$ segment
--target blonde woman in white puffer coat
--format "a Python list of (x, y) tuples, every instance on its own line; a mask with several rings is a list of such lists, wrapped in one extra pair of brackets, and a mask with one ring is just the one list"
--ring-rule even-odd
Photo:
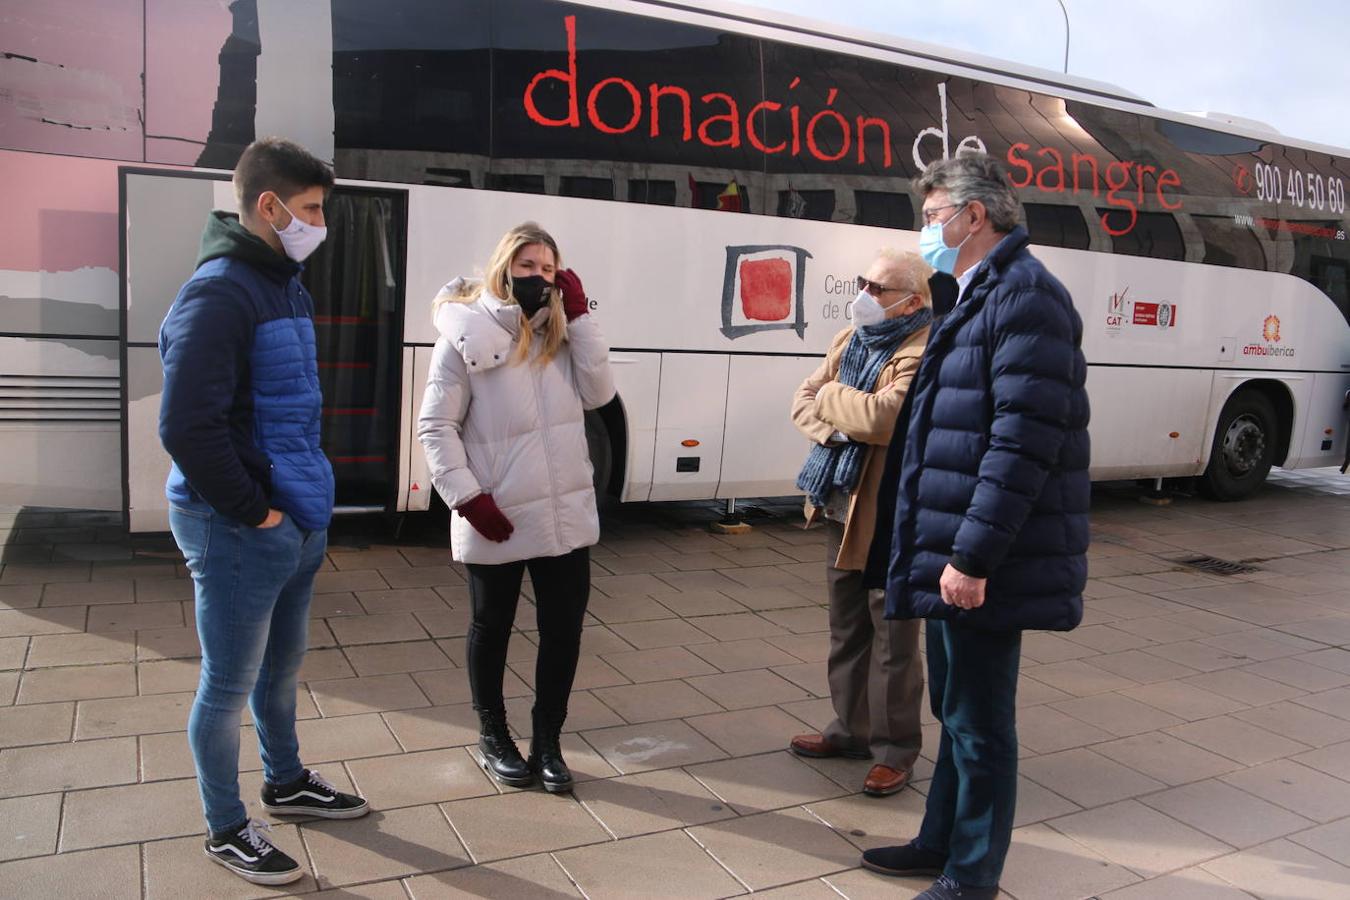
[[(583, 411), (602, 406), (616, 395), (606, 347), (577, 275), (565, 269), (555, 240), (535, 223), (527, 222), (506, 232), (493, 252), (483, 280), (454, 279), (436, 298), (433, 317), (439, 332), (418, 425), (434, 486), (451, 509), (451, 555), (468, 570), (472, 615), (466, 653), (473, 703), (482, 724), (479, 743), (485, 770), (500, 783), (521, 788), (539, 780), (549, 792), (571, 791), (573, 779), (561, 755), (559, 739), (574, 678), (590, 584), (589, 547), (599, 540), (599, 526)], [(502, 692), (508, 644), (525, 570), (529, 571), (534, 591), (539, 638), (530, 757), (523, 759), (508, 730)]]

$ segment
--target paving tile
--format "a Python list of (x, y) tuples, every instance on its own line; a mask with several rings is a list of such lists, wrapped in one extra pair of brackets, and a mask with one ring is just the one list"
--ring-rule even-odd
[(10, 637), (8, 638), (0, 638), (0, 670), (16, 670), (24, 667), (25, 660), (29, 652), (30, 638), (26, 637)]
[(1019, 774), (1018, 779), (1016, 808), (1014, 820), (1015, 828), (1063, 816), (1080, 810), (1078, 805), (1047, 788)]
[(745, 888), (710, 856), (687, 834), (681, 831), (641, 836), (556, 853), (555, 858), (589, 900), (605, 900), (630, 897), (675, 898), (694, 900), (717, 898), (743, 893)]
[(137, 747), (135, 738), (119, 738), (0, 750), (0, 797), (4, 797), (97, 787), (137, 781)]
[(311, 619), (316, 619), (347, 616), (366, 615), (367, 611), (357, 600), (355, 594), (348, 592), (336, 592), (334, 593), (316, 593), (312, 597), (309, 609), (309, 615)]
[(309, 687), (322, 714), (329, 717), (431, 706), (431, 703), (409, 674), (395, 674), (311, 682)]
[(1206, 673), (1188, 678), (1184, 682), (1239, 701), (1247, 705), (1261, 705), (1283, 701), (1301, 696), (1304, 692), (1300, 689), (1238, 669), (1231, 669), (1222, 671)]
[(724, 593), (713, 590), (692, 590), (684, 592), (661, 593), (654, 595), (655, 599), (677, 616), (686, 617), (699, 617), (746, 612), (745, 607)]
[(1307, 746), (1230, 716), (1220, 716), (1166, 729), (1167, 733), (1202, 748), (1248, 765), (1255, 765), (1295, 754), (1307, 750)]
[(1242, 671), (1250, 673), (1310, 692), (1324, 691), (1350, 684), (1350, 674), (1331, 670), (1299, 658), (1283, 657), (1243, 667)]
[(1338, 688), (1333, 690), (1305, 695), (1296, 699), (1299, 704), (1331, 714), (1350, 721), (1350, 688)]
[(687, 718), (686, 722), (733, 756), (753, 755), (782, 749), (793, 736), (807, 730), (803, 723), (774, 706), (757, 707)]
[(1138, 881), (1140, 877), (1044, 824), (1036, 824), (1014, 830), (1012, 844), (1000, 882), (1002, 888), (1016, 897), (1034, 898), (1038, 900), (1078, 900), (1085, 897), (1093, 897)]
[(474, 759), (460, 748), (453, 748), (350, 760), (346, 764), (356, 787), (374, 808), (383, 810), (497, 794), (496, 789)]
[(722, 672), (733, 672), (773, 666), (791, 665), (803, 661), (800, 657), (763, 639), (753, 638), (696, 645), (690, 650)]
[(905, 790), (882, 799), (857, 794), (811, 803), (803, 807), (831, 827), (839, 835), (860, 850), (905, 843), (916, 834), (924, 816), (925, 798), (914, 790)]
[(328, 621), (334, 636), (342, 646), (358, 644), (390, 643), (423, 640), (429, 636), (418, 620), (409, 611), (376, 615), (335, 618)]
[(93, 605), (136, 602), (132, 580), (101, 580), (90, 583), (67, 582), (46, 584), (42, 593), (41, 607)]
[(620, 715), (626, 722), (635, 723), (690, 716), (722, 711), (722, 707), (681, 680), (676, 680), (598, 689), (593, 692), (596, 697)]
[(61, 607), (52, 609), (34, 610), (16, 610), (0, 609), (0, 638), (7, 637), (79, 633), (84, 631), (88, 611), (88, 607)]
[(1126, 736), (1182, 724), (1182, 720), (1147, 704), (1116, 694), (1107, 694), (1064, 701), (1051, 704), (1054, 709), (1118, 736)]
[(1079, 748), (1041, 756), (1020, 762), (1020, 767), (1023, 774), (1081, 806), (1092, 807), (1153, 792), (1164, 787), (1163, 783), (1119, 764), (1086, 748)]
[[(1019, 711), (1017, 718), (1017, 733), (1019, 744), (1026, 746), (1037, 754), (1050, 753), (1110, 740), (1115, 736), (1113, 732), (1107, 731), (1067, 714), (1050, 705), (1038, 705)], [(1096, 698), (1092, 698), (1086, 702), (1096, 702)]]
[(785, 703), (808, 698), (810, 694), (771, 671), (765, 670), (751, 670), (743, 672), (700, 676), (685, 679), (686, 683), (710, 697), (726, 709), (744, 709), (778, 703)]
[(1251, 895), (1230, 885), (1200, 868), (1192, 867), (1161, 877), (1152, 879), (1102, 895), (1111, 900), (1175, 900), (1180, 897), (1189, 900), (1250, 900)]
[(376, 810), (359, 819), (343, 821), (313, 821), (302, 825), (304, 842), (309, 852), (317, 885), (325, 888), (455, 868), (469, 864), (469, 859), (438, 806), (428, 805), (386, 811)]
[(1339, 744), (1325, 747), (1293, 757), (1299, 762), (1350, 782), (1350, 741)]
[(639, 649), (695, 644), (715, 640), (710, 636), (686, 621), (673, 618), (646, 622), (625, 623), (607, 626), (618, 636), (629, 644)]
[(1288, 703), (1278, 703), (1234, 713), (1234, 717), (1315, 748), (1350, 740), (1350, 721), (1300, 705)]
[[(823, 877), (820, 881), (829, 886), (835, 897), (843, 896), (853, 900), (908, 900), (917, 896), (934, 882), (931, 876), (901, 877), (883, 876), (860, 868)], [(806, 895), (813, 900), (815, 895)]]
[[(270, 888), (251, 885), (220, 866), (207, 864), (203, 856), (201, 835), (144, 843), (145, 887), (145, 900), (179, 900), (186, 897), (208, 897), (212, 900), (248, 900), (252, 898), (304, 892), (311, 898), (323, 897), (311, 893), (315, 888), (313, 877), (306, 871), (303, 878), (284, 887)], [(298, 858), (305, 869), (303, 847), (297, 825), (274, 825), (269, 836), (280, 849)], [(366, 893), (347, 896), (365, 897)]]
[(1108, 859), (1147, 877), (1153, 877), (1232, 852), (1231, 847), (1134, 800), (1126, 801), (1076, 813), (1049, 822), (1052, 827)]
[(742, 882), (756, 890), (772, 887), (851, 868), (857, 865), (858, 851), (821, 821), (804, 810), (793, 809), (733, 819), (690, 829), (689, 834)]
[(840, 786), (786, 751), (757, 756), (745, 757), (687, 767), (688, 771), (715, 794), (731, 805), (741, 815), (774, 810), (839, 796), (846, 792)]
[(771, 672), (794, 684), (811, 695), (818, 697), (829, 697), (829, 688), (827, 678), (827, 668), (817, 663), (800, 663), (773, 667)]
[(43, 564), (30, 564), (7, 562), (0, 576), (0, 584), (7, 585), (46, 584), (61, 582), (89, 582), (91, 568), (88, 562)]
[(1079, 660), (1068, 660), (1024, 669), (1024, 674), (1036, 680), (1076, 696), (1087, 696), (1129, 688), (1137, 684), (1131, 680)]
[(1121, 652), (1105, 654), (1091, 658), (1091, 664), (1106, 671), (1142, 684), (1168, 681), (1199, 674), (1198, 670), (1137, 650), (1129, 650)]
[(60, 847), (61, 852), (193, 834), (204, 831), (201, 806), (196, 780), (194, 778), (92, 789), (67, 794), (63, 811)]
[(329, 558), (337, 571), (344, 572), (369, 569), (387, 569), (408, 567), (408, 560), (393, 548), (369, 549), (356, 550), (351, 548), (329, 547)]
[(723, 758), (727, 755), (714, 744), (683, 721), (672, 720), (600, 729), (583, 733), (584, 738), (619, 772), (629, 774), (692, 764)]
[[(508, 897), (514, 900), (557, 900), (564, 897), (581, 897), (567, 875), (549, 853), (517, 858), (410, 878), (406, 883), (411, 894), (419, 900), (469, 900), (475, 898)], [(395, 898), (392, 894), (389, 900), (401, 900), (405, 895), (401, 893)]]
[(1350, 784), (1320, 771), (1290, 760), (1279, 760), (1233, 773), (1222, 777), (1225, 782), (1320, 823), (1330, 822), (1350, 813)]
[(1164, 733), (1153, 732), (1131, 736), (1119, 740), (1093, 745), (1094, 751), (1169, 785), (1179, 785), (1225, 774), (1241, 767), (1235, 761), (1192, 745)]
[(0, 864), (0, 896), (40, 900), (93, 897), (103, 900), (138, 900), (141, 896), (141, 864), (139, 848), (135, 846), (121, 846), (76, 853), (68, 853), (13, 861)]
[(80, 701), (75, 719), (75, 740), (85, 740), (93, 738), (175, 731), (185, 729), (194, 696), (191, 692), (181, 693)]
[(581, 783), (575, 790), (576, 797), (617, 839), (705, 823), (736, 816), (734, 812), (687, 773), (678, 769), (669, 769)]
[(136, 678), (135, 667), (129, 663), (38, 669), (24, 673), (16, 701), (21, 704), (40, 703), (136, 695)]
[(201, 650), (195, 626), (189, 625), (185, 627), (161, 629), (147, 629), (136, 632), (136, 658), (141, 661), (200, 656)]
[(423, 641), (361, 645), (346, 648), (344, 654), (358, 676), (369, 676), (448, 668), (454, 666), (433, 641)]
[(1282, 839), (1255, 847), (1203, 864), (1202, 868), (1224, 880), (1262, 897), (1283, 898), (1329, 898), (1347, 895), (1350, 891), (1350, 869), (1306, 848)]
[(1120, 691), (1121, 695), (1143, 702), (1188, 721), (1193, 721), (1232, 712), (1245, 708), (1247, 704), (1185, 682), (1167, 682), (1145, 685)]
[(446, 601), (428, 586), (396, 588), (395, 589), (373, 590), (359, 590), (354, 592), (362, 607), (370, 614), (384, 614), (425, 610), (442, 610), (446, 608)]
[[(157, 781), (195, 777), (195, 767), (185, 731), (143, 735), (138, 738), (140, 750), (140, 780), (144, 782)], [(252, 726), (241, 726), (239, 746), (239, 772), (259, 771), (261, 767), (255, 732)], [(76, 742), (77, 746), (86, 742)]]
[(477, 743), (480, 725), (477, 713), (469, 703), (422, 708), (414, 710), (385, 712), (383, 718), (406, 752), (440, 748), (464, 746)]
[(566, 795), (552, 795), (536, 789), (442, 804), (445, 812), (476, 863), (533, 853), (554, 851), (564, 848), (612, 840), (610, 836), (574, 797)]
[(1290, 836), (1291, 841), (1314, 850), (1335, 861), (1345, 862), (1350, 859), (1350, 816), (1338, 821), (1316, 827)]
[(74, 718), (74, 703), (64, 702), (0, 708), (0, 748), (64, 742), (71, 738), (72, 722)]
[[(32, 584), (0, 586), (0, 610), (32, 609), (39, 605), (44, 587), (40, 582)], [(0, 540), (1, 547), (4, 541)]]
[(374, 590), (383, 589), (389, 586), (378, 571), (371, 570), (337, 571), (321, 571), (316, 575), (314, 588), (315, 594), (338, 592), (353, 592), (359, 590)]
[(1185, 785), (1141, 798), (1141, 802), (1182, 822), (1238, 848), (1250, 847), (1312, 826), (1313, 822), (1219, 780), (1215, 779)]
[(0, 800), (0, 862), (4, 861), (55, 853), (62, 797), (59, 793), (51, 793)]
[(137, 665), (136, 670), (139, 693), (143, 695), (195, 691), (200, 681), (200, 660), (195, 658), (143, 662)]
[(87, 632), (119, 632), (182, 626), (186, 625), (181, 602), (114, 604), (90, 607), (86, 627)]
[(148, 578), (136, 577), (135, 582), (135, 601), (143, 603), (171, 601), (190, 600), (194, 599), (194, 584), (190, 579), (169, 577), (159, 578)]
[(588, 613), (600, 621), (609, 624), (645, 621), (674, 618), (675, 614), (667, 607), (650, 597), (629, 595), (617, 597), (610, 597), (603, 594), (597, 594), (590, 599), (587, 609)]
[[(717, 673), (719, 670), (684, 647), (663, 647), (652, 649), (610, 654), (604, 656), (603, 660), (631, 681), (641, 683)], [(700, 646), (714, 647), (719, 645), (709, 644)]]

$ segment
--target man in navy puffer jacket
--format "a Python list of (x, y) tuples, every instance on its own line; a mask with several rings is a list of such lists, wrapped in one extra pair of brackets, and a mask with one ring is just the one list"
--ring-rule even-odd
[(1065, 288), (1027, 251), (1028, 233), (1017, 225), (1018, 204), (1000, 163), (985, 154), (965, 154), (931, 165), (917, 183), (925, 196), (920, 251), (935, 268), (955, 274), (961, 290), (956, 306), (934, 328), (889, 451), (877, 532), (869, 562), (869, 578), (886, 589), (888, 618), (925, 618), (931, 706), (944, 728), (920, 834), (908, 845), (868, 850), (863, 865), (889, 875), (939, 874), (923, 900), (994, 898), (1009, 844), (1015, 807), (1017, 748), (1014, 711), (1022, 629), (1070, 630), (1081, 621), (1089, 533), (1089, 413), (1081, 321)]
[(239, 729), (243, 703), (251, 705), (264, 767), (263, 808), (270, 813), (352, 818), (369, 810), (364, 799), (343, 793), (301, 764), (295, 726), (297, 678), (307, 645), (307, 624), (314, 577), (323, 561), (334, 493), (333, 472), (320, 446), (321, 395), (318, 378), (312, 299), (298, 280), (303, 259), (325, 238), (323, 202), (334, 181), (330, 167), (292, 142), (273, 138), (256, 141), (243, 152), (233, 178), (241, 216), (214, 211), (207, 222), (195, 273), (181, 289), (159, 332), (164, 372), (159, 436), (173, 461), (167, 485), (171, 530), (193, 576), (196, 625), (202, 650), (201, 677), (187, 727), (208, 828), (205, 855), (251, 882), (274, 886), (303, 876), (297, 862), (271, 844), (241, 802), (238, 783)]

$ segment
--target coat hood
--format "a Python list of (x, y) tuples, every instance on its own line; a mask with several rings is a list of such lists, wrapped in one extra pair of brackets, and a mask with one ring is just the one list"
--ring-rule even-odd
[(234, 258), (250, 265), (261, 271), (273, 280), (283, 283), (301, 272), (302, 266), (276, 251), (263, 240), (245, 228), (236, 214), (214, 209), (210, 214), (202, 235), (197, 262), (198, 267), (213, 259), (224, 257)]

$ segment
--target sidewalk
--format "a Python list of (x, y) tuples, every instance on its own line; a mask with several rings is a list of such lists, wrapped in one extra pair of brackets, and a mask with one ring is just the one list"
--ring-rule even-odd
[[(922, 759), (912, 788), (880, 800), (857, 793), (868, 762), (799, 759), (784, 751), (789, 736), (828, 722), (822, 535), (800, 530), (795, 503), (765, 503), (753, 534), (734, 537), (707, 534), (708, 504), (620, 508), (593, 554), (595, 591), (563, 750), (581, 780), (573, 797), (497, 788), (475, 763), (476, 724), (462, 667), (468, 602), (462, 576), (431, 538), (372, 542), (351, 524), (338, 527), (314, 601), (310, 651), (302, 677), (300, 738), (306, 761), (339, 786), (361, 790), (377, 810), (361, 821), (277, 824), (273, 836), (313, 874), (283, 890), (250, 886), (202, 858), (200, 810), (184, 730), (197, 674), (190, 580), (164, 540), (126, 540), (114, 515), (10, 512), (0, 522), (0, 898), (228, 898), (298, 894), (343, 898), (722, 897), (754, 891), (778, 898), (911, 897), (932, 879), (884, 879), (856, 868), (861, 849), (910, 837), (919, 822), (931, 762)], [(1022, 752), (1018, 821), (1002, 887), (1013, 898), (1326, 898), (1350, 896), (1350, 478), (1279, 475), (1257, 499), (1227, 506), (1189, 498), (1151, 508), (1123, 490), (1098, 490), (1086, 617), (1074, 633), (1026, 635), (1019, 697)], [(513, 725), (528, 729), (534, 646), (528, 629), (513, 641), (506, 687)], [(255, 816), (260, 773), (251, 727), (244, 727), (241, 786)], [(1255, 564), (1247, 574), (1212, 574), (1177, 561), (1203, 555)], [(926, 715), (925, 754), (936, 749), (937, 729)]]

